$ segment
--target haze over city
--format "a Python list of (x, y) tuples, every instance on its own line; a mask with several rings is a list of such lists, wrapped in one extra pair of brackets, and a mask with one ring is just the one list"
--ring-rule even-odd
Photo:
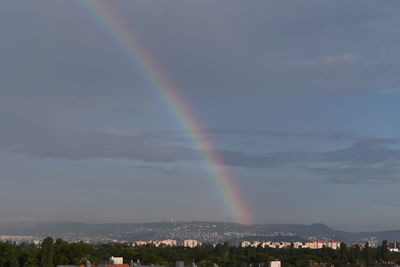
[(288, 223), (324, 223), (336, 229), (350, 231), (400, 229), (399, 196), (400, 129), (399, 116), (400, 90), (399, 1), (346, 1), (311, 0), (303, 1), (175, 1), (131, 1), (81, 0), (57, 1), (0, 1), (0, 223), (70, 222), (74, 221), (89, 223), (179, 221), (220, 221), (261, 224)]

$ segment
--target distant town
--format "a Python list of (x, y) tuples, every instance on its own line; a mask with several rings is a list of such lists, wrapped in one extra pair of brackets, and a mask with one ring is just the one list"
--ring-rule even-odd
[(238, 246), (258, 246), (279, 248), (288, 247), (291, 243), (297, 248), (319, 248), (323, 246), (333, 248), (337, 247), (341, 242), (348, 244), (363, 244), (368, 243), (371, 247), (375, 247), (385, 240), (392, 242), (400, 240), (400, 231), (365, 232), (355, 233), (335, 230), (323, 224), (300, 225), (296, 224), (254, 225), (244, 225), (226, 222), (166, 222), (131, 224), (97, 224), (71, 223), (44, 223), (31, 226), (11, 229), (0, 229), (0, 241), (9, 241), (19, 243), (33, 243), (37, 244), (48, 235), (69, 242), (81, 242), (93, 244), (104, 243), (151, 244), (178, 245), (184, 245), (185, 240), (193, 240), (194, 244), (218, 244), (226, 242)]
[[(271, 241), (252, 241), (244, 240), (237, 244), (239, 247), (256, 247), (280, 249), (280, 248), (309, 249), (316, 249), (329, 248), (335, 250), (340, 248), (342, 242), (336, 241), (323, 241), (303, 242), (295, 241), (297, 242)], [(105, 242), (109, 242), (132, 245), (132, 247), (147, 246), (153, 246), (157, 247), (164, 246), (169, 246), (173, 247), (180, 246), (192, 248), (202, 245), (202, 242), (194, 239), (185, 239), (180, 242), (174, 239), (166, 239), (164, 240), (155, 240), (130, 242), (123, 240), (108, 240)], [(29, 244), (40, 245), (43, 239), (39, 237), (19, 235), (0, 235), (0, 242), (9, 242), (17, 244), (22, 244), (26, 243)], [(389, 242), (388, 247), (391, 252), (400, 252), (400, 241), (395, 242)], [(359, 244), (362, 248), (366, 243), (371, 247), (375, 247), (378, 245), (376, 240), (371, 240), (374, 242), (368, 242)], [(81, 240), (76, 240), (71, 242), (78, 242), (91, 243), (89, 238), (84, 238)], [(207, 243), (210, 245), (216, 246), (218, 243)], [(98, 240), (92, 244), (99, 243)]]

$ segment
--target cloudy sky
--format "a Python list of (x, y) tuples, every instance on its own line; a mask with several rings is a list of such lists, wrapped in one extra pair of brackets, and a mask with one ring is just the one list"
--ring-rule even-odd
[[(173, 81), (215, 145), (212, 149), (222, 156), (256, 223), (324, 223), (343, 230), (400, 229), (399, 199), (400, 181), (400, 18), (398, 1), (332, 1), (328, 0), (282, 1), (233, 1), (121, 0), (111, 2), (117, 16), (147, 49), (159, 69)], [(145, 78), (141, 68), (133, 65), (112, 37), (79, 1), (2, 1), (0, 7), (0, 221), (46, 221), (133, 222), (177, 220), (235, 220), (221, 200), (220, 190), (207, 170), (207, 165), (159, 94)]]

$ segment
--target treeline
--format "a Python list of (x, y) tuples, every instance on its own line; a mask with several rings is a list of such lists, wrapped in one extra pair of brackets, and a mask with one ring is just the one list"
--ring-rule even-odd
[(333, 264), (337, 267), (341, 267), (350, 264), (362, 264), (370, 266), (378, 262), (391, 262), (400, 263), (400, 253), (393, 253), (389, 251), (386, 240), (378, 248), (371, 248), (366, 245), (362, 247), (358, 245), (347, 247), (343, 242), (340, 249), (336, 250), (325, 248), (316, 250), (288, 248), (284, 249), (277, 249), (257, 247), (242, 247), (232, 246), (227, 243), (214, 246), (207, 244), (193, 248), (179, 247), (157, 247), (150, 245), (138, 247), (132, 247), (126, 244), (102, 244), (94, 245), (83, 243), (68, 243), (60, 239), (55, 241), (51, 238), (46, 238), (40, 246), (29, 244), (0, 243), (0, 267), (53, 267), (59, 265), (81, 265), (89, 261), (93, 263), (103, 263), (112, 256), (124, 257), (124, 261), (128, 264), (131, 260), (138, 261), (144, 265), (167, 265), (174, 266), (177, 260), (183, 260), (187, 264), (195, 263), (199, 267), (213, 266), (215, 262), (219, 267), (228, 266), (258, 266), (258, 264), (267, 264), (270, 260), (280, 259), (283, 267), (307, 267), (311, 262)]

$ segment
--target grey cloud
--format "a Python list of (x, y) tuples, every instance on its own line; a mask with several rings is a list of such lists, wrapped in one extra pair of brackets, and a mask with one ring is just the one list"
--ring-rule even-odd
[(246, 153), (234, 151), (218, 151), (218, 152), (224, 160), (222, 164), (233, 166), (249, 168), (277, 168), (275, 169), (285, 168), (302, 167), (302, 166), (311, 162), (318, 162), (321, 158), (319, 154), (317, 153), (299, 151), (281, 152), (273, 152), (260, 154), (250, 153)]
[(324, 153), (323, 156), (326, 161), (340, 162), (347, 163), (345, 162), (354, 163), (371, 164), (384, 162), (387, 161), (391, 161), (400, 159), (400, 149), (395, 149), (386, 146), (389, 145), (395, 145), (399, 143), (395, 140), (391, 139), (368, 139), (366, 140), (358, 141), (352, 146), (346, 149), (338, 150)]
[(231, 135), (254, 136), (260, 136), (276, 138), (297, 138), (318, 139), (338, 141), (358, 141), (359, 137), (350, 133), (342, 132), (337, 131), (337, 132), (314, 133), (312, 132), (288, 131), (271, 131), (259, 130), (232, 128), (207, 128), (205, 132), (209, 135)]
[[(276, 167), (291, 163), (303, 161), (308, 157), (313, 156), (302, 152), (282, 152), (263, 154), (214, 148), (206, 148), (202, 151), (180, 144), (187, 139), (184, 132), (179, 130), (144, 132), (133, 133), (131, 132), (123, 132), (75, 131), (68, 129), (50, 127), (42, 124), (42, 127), (31, 127), (37, 131), (27, 133), (21, 132), (17, 135), (3, 132), (2, 145), (3, 150), (30, 155), (34, 157), (44, 157), (64, 159), (79, 160), (98, 158), (122, 158), (151, 163), (162, 163), (198, 160), (202, 160), (200, 153), (212, 154), (218, 153), (223, 160), (217, 164), (250, 168), (257, 168)], [(233, 130), (232, 132), (250, 134), (246, 131)], [(218, 132), (228, 134), (228, 130)]]
[(114, 134), (90, 132), (82, 132), (78, 133), (68, 132), (62, 132), (58, 134), (45, 136), (26, 142), (15, 143), (8, 146), (8, 150), (17, 153), (27, 154), (36, 157), (45, 157), (76, 160), (80, 160), (98, 158), (122, 158), (151, 163), (163, 163), (198, 160), (202, 160), (200, 153), (218, 153), (224, 160), (221, 164), (244, 167), (264, 167), (273, 166), (282, 161), (275, 157), (256, 155), (239, 151), (219, 150), (207, 150), (201, 151), (188, 147), (168, 144), (171, 140), (167, 138), (163, 140), (161, 136), (141, 134), (136, 136), (125, 134)]
[[(47, 133), (37, 133), (21, 139), (16, 139), (6, 147), (4, 143), (2, 148), (12, 152), (26, 154), (36, 157), (45, 157), (76, 160), (80, 160), (96, 158), (122, 158), (154, 164), (161, 163), (169, 163), (185, 161), (202, 160), (200, 153), (214, 154), (218, 153), (223, 161), (213, 163), (231, 166), (249, 168), (299, 168), (326, 177), (330, 182), (351, 184), (362, 183), (396, 182), (399, 175), (400, 149), (396, 148), (399, 142), (395, 139), (371, 138), (359, 138), (344, 134), (344, 140), (353, 140), (353, 144), (346, 148), (322, 152), (312, 151), (293, 151), (257, 153), (219, 149), (199, 151), (190, 147), (178, 144), (185, 140), (183, 132), (179, 130), (146, 132), (133, 134), (134, 133), (75, 132), (68, 130), (52, 129)], [(300, 136), (309, 138), (322, 137), (336, 141), (337, 135), (326, 135), (301, 133), (256, 131), (235, 129), (210, 129), (211, 134), (225, 135), (238, 134), (242, 135), (257, 134), (263, 134), (269, 137), (286, 139)], [(155, 165), (139, 165), (144, 168), (157, 170), (170, 175), (170, 171)]]
[(49, 135), (41, 136), (36, 139), (26, 140), (9, 147), (15, 152), (22, 153), (37, 157), (41, 157), (62, 158), (76, 160), (99, 158), (124, 158), (137, 160), (147, 162), (173, 162), (185, 160), (194, 160), (199, 158), (195, 150), (178, 146), (162, 145), (152, 144), (149, 139), (142, 135), (135, 136), (129, 135), (120, 135), (97, 132), (83, 132), (60, 131)]
[[(372, 138), (358, 141), (348, 148), (322, 153), (320, 161), (309, 164), (306, 169), (310, 171), (324, 176), (330, 181), (336, 183), (354, 184), (371, 183), (387, 183), (398, 182), (400, 179), (400, 149), (389, 146), (398, 145), (398, 141), (393, 139), (376, 139)], [(311, 166), (318, 163), (319, 167)]]
[(167, 169), (163, 167), (158, 166), (146, 165), (138, 165), (136, 167), (148, 170), (156, 171), (166, 175), (173, 175), (177, 173), (177, 172)]
[(392, 183), (400, 181), (400, 148), (398, 148), (398, 139), (371, 138), (357, 138), (353, 136), (353, 144), (346, 148), (322, 152), (310, 151), (300, 151), (272, 152), (259, 155), (240, 153), (236, 152), (232, 153), (221, 151), (221, 155), (225, 160), (225, 164), (235, 166), (254, 168), (299, 168), (305, 171), (324, 176), (328, 181), (335, 183), (352, 184), (365, 184)]
[(399, 182), (400, 178), (400, 158), (396, 161), (370, 164), (352, 164), (348, 163), (334, 164), (330, 164), (323, 167), (317, 168), (309, 168), (310, 171), (316, 174), (322, 175), (327, 178), (327, 180), (333, 183), (342, 184), (373, 184), (392, 183)]
[[(330, 182), (340, 184), (368, 184), (391, 183), (399, 182), (400, 178), (400, 150), (389, 146), (398, 144), (397, 140), (393, 139), (365, 138), (360, 138), (360, 140), (347, 148), (324, 152), (297, 151), (281, 152), (274, 152), (263, 154), (258, 154), (235, 151), (226, 151), (222, 150), (214, 151), (204, 151), (211, 153), (218, 153), (224, 161), (217, 163), (231, 166), (249, 168), (299, 168), (305, 171), (325, 177)], [(152, 167), (157, 169), (159, 167)]]

